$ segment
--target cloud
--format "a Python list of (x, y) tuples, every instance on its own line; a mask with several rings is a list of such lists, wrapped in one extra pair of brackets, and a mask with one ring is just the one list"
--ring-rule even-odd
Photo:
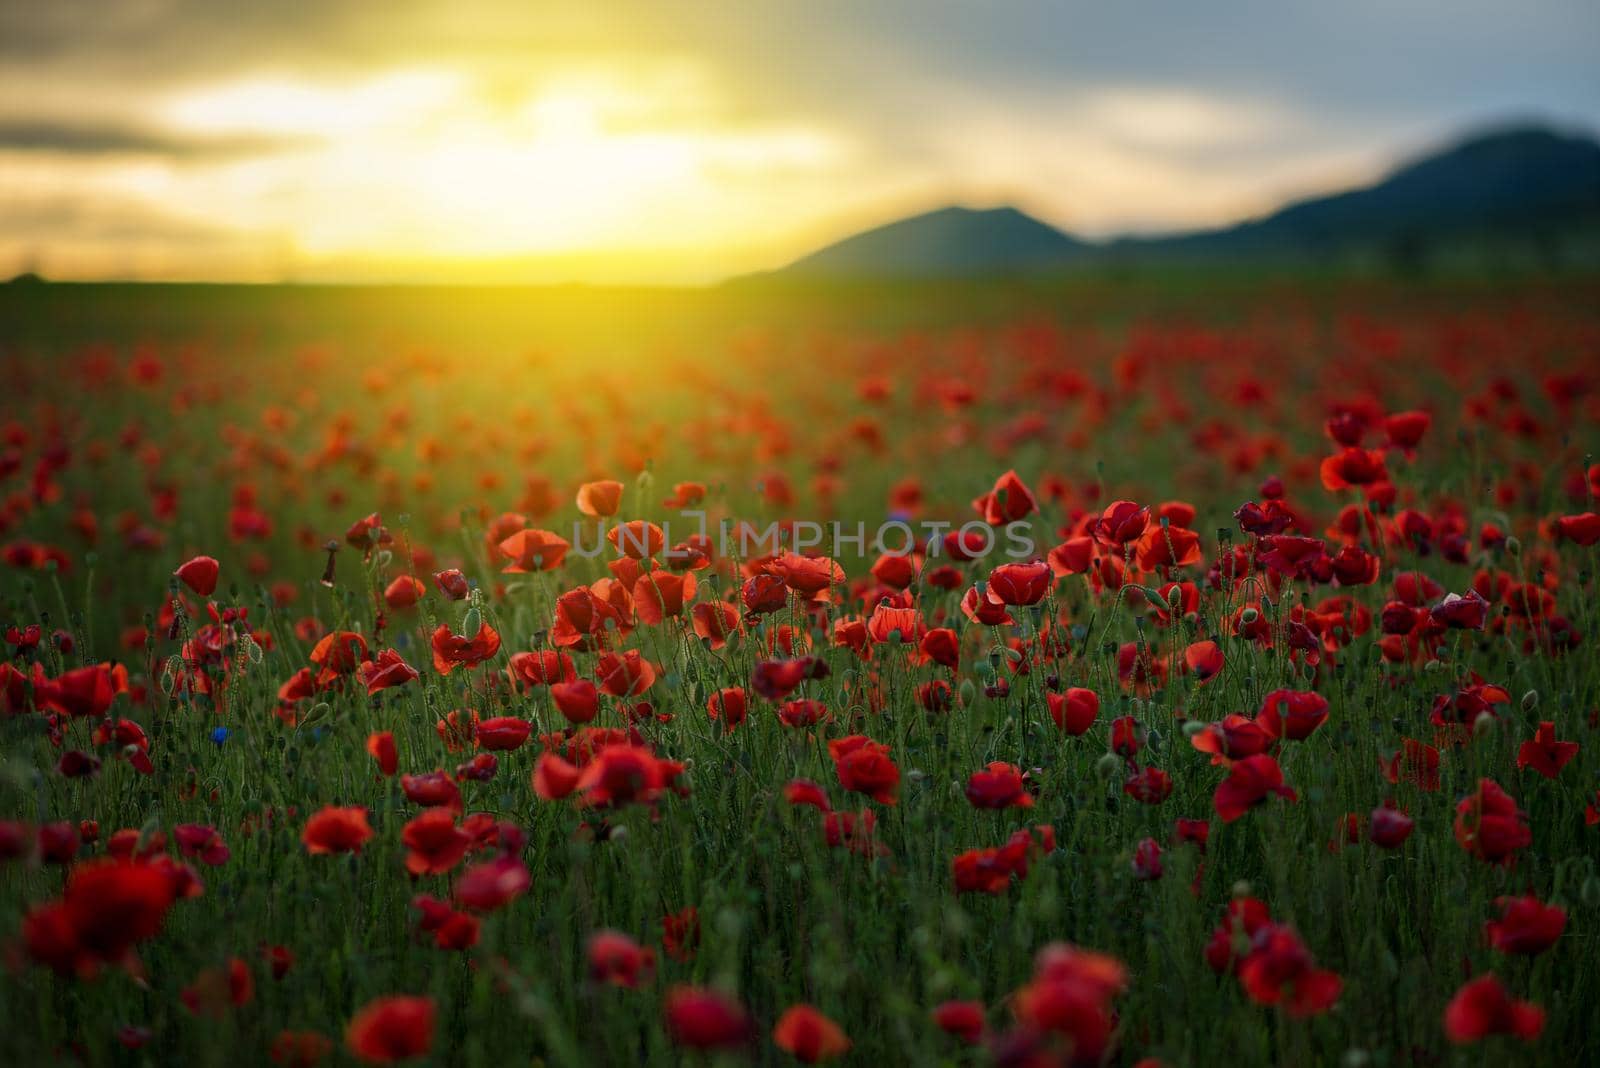
[(779, 263), (847, 229), (950, 201), (1015, 202), (1054, 222), (1093, 234), (1208, 224), (1267, 209), (1280, 199), (1374, 176), (1389, 162), (1502, 113), (1590, 121), (1600, 115), (1600, 81), (1592, 74), (1600, 11), (1591, 0), (1548, 0), (1528, 9), (1489, 0), (1356, 0), (1319, 6), (1248, 0), (1160, 7), (1067, 0), (1016, 0), (997, 6), (962, 0), (673, 0), (586, 1), (264, 0), (57, 0), (0, 4), (0, 198), (21, 193), (128, 199), (341, 265), (409, 255), (516, 257), (550, 254), (630, 256), (657, 269), (675, 248), (694, 276)]
[(303, 147), (313, 142), (307, 137), (248, 133), (208, 136), (193, 135), (108, 122), (63, 121), (50, 119), (0, 118), (0, 152), (50, 153), (74, 156), (136, 155), (165, 157), (177, 161), (211, 161), (268, 154)]

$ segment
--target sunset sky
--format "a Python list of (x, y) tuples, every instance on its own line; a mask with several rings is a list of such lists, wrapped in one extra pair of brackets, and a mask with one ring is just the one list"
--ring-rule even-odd
[(650, 2), (260, 0), (251, 4), (177, 0), (0, 2), (0, 276), (32, 267), (52, 277), (696, 282), (774, 266), (864, 226), (948, 203), (1015, 204), (1057, 225), (1088, 235), (1206, 225), (1264, 211), (1286, 198), (1373, 178), (1392, 162), (1487, 121), (1534, 117), (1590, 129), (1600, 126), (1600, 8), (1592, 0), (1287, 3), (1277, 0), (1196, 4), (980, 3), (974, 0)]

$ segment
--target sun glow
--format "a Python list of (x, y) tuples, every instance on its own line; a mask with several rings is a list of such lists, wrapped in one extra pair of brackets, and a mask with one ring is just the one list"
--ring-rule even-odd
[(696, 280), (695, 250), (716, 248), (737, 261), (741, 248), (760, 266), (773, 255), (751, 239), (769, 240), (794, 184), (819, 181), (850, 149), (836, 134), (809, 125), (743, 122), (724, 106), (715, 86), (692, 70), (669, 67), (626, 75), (596, 68), (551, 74), (518, 92), (490, 92), (481, 81), (450, 70), (409, 69), (336, 85), (260, 77), (186, 91), (167, 100), (157, 114), (164, 132), (201, 143), (248, 136), (271, 150), (195, 166), (150, 158), (111, 161), (80, 178), (101, 192), (170, 212), (173, 204), (198, 225), (217, 220), (280, 249), (279, 270), (308, 277), (330, 268), (343, 275), (558, 279), (565, 276), (621, 281), (659, 277), (663, 261), (677, 260), (683, 280)]

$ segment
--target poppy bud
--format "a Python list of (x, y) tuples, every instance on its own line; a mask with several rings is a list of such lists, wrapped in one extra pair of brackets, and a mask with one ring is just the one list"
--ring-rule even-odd
[(1179, 609), (1182, 605), (1183, 599), (1183, 592), (1180, 586), (1174, 585), (1168, 592), (1166, 599), (1169, 608), (1175, 611)]
[(1260, 617), (1260, 613), (1253, 607), (1246, 607), (1241, 614), (1241, 622), (1246, 625), (1254, 624)]
[(475, 638), (481, 630), (482, 620), (480, 611), (475, 605), (464, 615), (461, 634), (468, 639)]
[(1207, 723), (1197, 720), (1190, 720), (1185, 722), (1182, 729), (1184, 736), (1188, 739), (1192, 739), (1200, 734), (1205, 733), (1208, 728)]
[(1520, 556), (1522, 547), (1519, 539), (1514, 536), (1506, 538), (1504, 543), (1504, 547), (1509, 554), (1513, 556)]
[(1594, 908), (1600, 905), (1600, 877), (1590, 874), (1582, 883), (1580, 889), (1580, 898), (1587, 907)]
[(1106, 753), (1096, 762), (1096, 770), (1100, 777), (1109, 780), (1118, 774), (1121, 767), (1121, 759), (1115, 753)]
[(324, 548), (328, 555), (327, 561), (324, 572), (320, 580), (325, 587), (333, 588), (335, 584), (335, 555), (339, 548), (339, 541), (331, 539), (325, 543)]
[(1537, 691), (1531, 689), (1524, 694), (1521, 704), (1523, 710), (1530, 713), (1537, 709), (1540, 699)]
[(1481, 738), (1489, 735), (1496, 729), (1495, 716), (1491, 713), (1485, 712), (1477, 717), (1474, 721), (1472, 727), (1474, 735)]
[(1236, 899), (1243, 898), (1248, 898), (1254, 895), (1254, 890), (1252, 884), (1247, 880), (1239, 880), (1234, 883), (1231, 892), (1231, 896)]

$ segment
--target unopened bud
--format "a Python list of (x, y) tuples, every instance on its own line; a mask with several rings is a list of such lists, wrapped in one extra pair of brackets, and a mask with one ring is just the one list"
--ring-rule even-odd
[(1103, 778), (1109, 780), (1118, 774), (1122, 764), (1121, 758), (1113, 753), (1106, 753), (1096, 762), (1096, 771)]
[(1537, 691), (1531, 689), (1523, 695), (1521, 702), (1522, 709), (1526, 712), (1532, 712), (1539, 706), (1540, 698)]

